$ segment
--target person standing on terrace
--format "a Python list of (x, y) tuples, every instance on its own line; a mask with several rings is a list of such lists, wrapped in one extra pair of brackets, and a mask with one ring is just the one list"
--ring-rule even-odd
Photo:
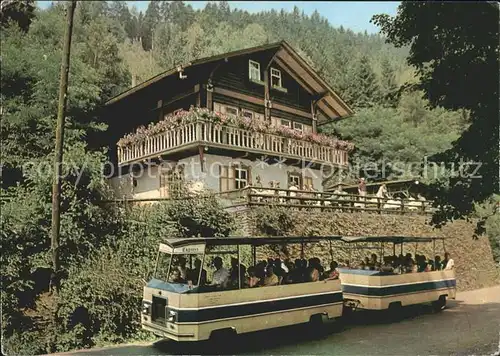
[(358, 187), (358, 195), (365, 197), (366, 197), (367, 193), (366, 183), (365, 178), (360, 178), (359, 184)]

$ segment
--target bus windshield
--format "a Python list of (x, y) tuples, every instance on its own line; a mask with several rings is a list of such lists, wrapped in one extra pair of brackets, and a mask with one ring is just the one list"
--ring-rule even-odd
[(158, 257), (155, 274), (155, 278), (169, 283), (180, 284), (186, 284), (195, 286), (199, 284), (204, 285), (206, 282), (206, 271), (201, 268), (203, 256), (202, 254), (176, 254), (172, 256), (172, 254), (160, 251)]

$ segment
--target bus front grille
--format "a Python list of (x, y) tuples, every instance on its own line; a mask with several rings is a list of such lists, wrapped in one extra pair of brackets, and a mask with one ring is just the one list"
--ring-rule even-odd
[(167, 299), (165, 298), (161, 298), (153, 296), (152, 299), (152, 314), (151, 318), (152, 322), (163, 323), (165, 323), (167, 319), (166, 311), (167, 309)]

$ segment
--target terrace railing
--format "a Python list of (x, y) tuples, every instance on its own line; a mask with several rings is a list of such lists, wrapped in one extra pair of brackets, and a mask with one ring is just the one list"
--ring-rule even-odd
[(154, 157), (187, 147), (199, 145), (203, 145), (257, 153), (305, 160), (344, 166), (348, 164), (348, 155), (346, 150), (339, 149), (325, 145), (321, 145), (307, 141), (280, 136), (273, 134), (256, 132), (230, 126), (226, 126), (204, 121), (196, 121), (168, 131), (145, 137), (138, 141), (122, 147), (118, 146), (118, 163), (122, 165)]
[(241, 194), (239, 201), (234, 202), (240, 206), (242, 197), (246, 196), (246, 204), (250, 206), (267, 205), (326, 210), (339, 210), (348, 212), (363, 211), (381, 213), (401, 213), (399, 214), (411, 213), (426, 214), (435, 212), (431, 201), (423, 200), (392, 198), (380, 198), (372, 196), (364, 196), (349, 194), (325, 192), (317, 192), (298, 190), (294, 190), (275, 188), (268, 188), (246, 187), (246, 194)]

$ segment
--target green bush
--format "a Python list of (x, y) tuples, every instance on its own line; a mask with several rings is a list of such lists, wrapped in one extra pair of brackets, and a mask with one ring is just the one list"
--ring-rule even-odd
[(296, 221), (293, 218), (288, 208), (284, 207), (265, 206), (255, 209), (256, 228), (262, 233), (269, 236), (282, 236), (289, 235), (295, 228)]

